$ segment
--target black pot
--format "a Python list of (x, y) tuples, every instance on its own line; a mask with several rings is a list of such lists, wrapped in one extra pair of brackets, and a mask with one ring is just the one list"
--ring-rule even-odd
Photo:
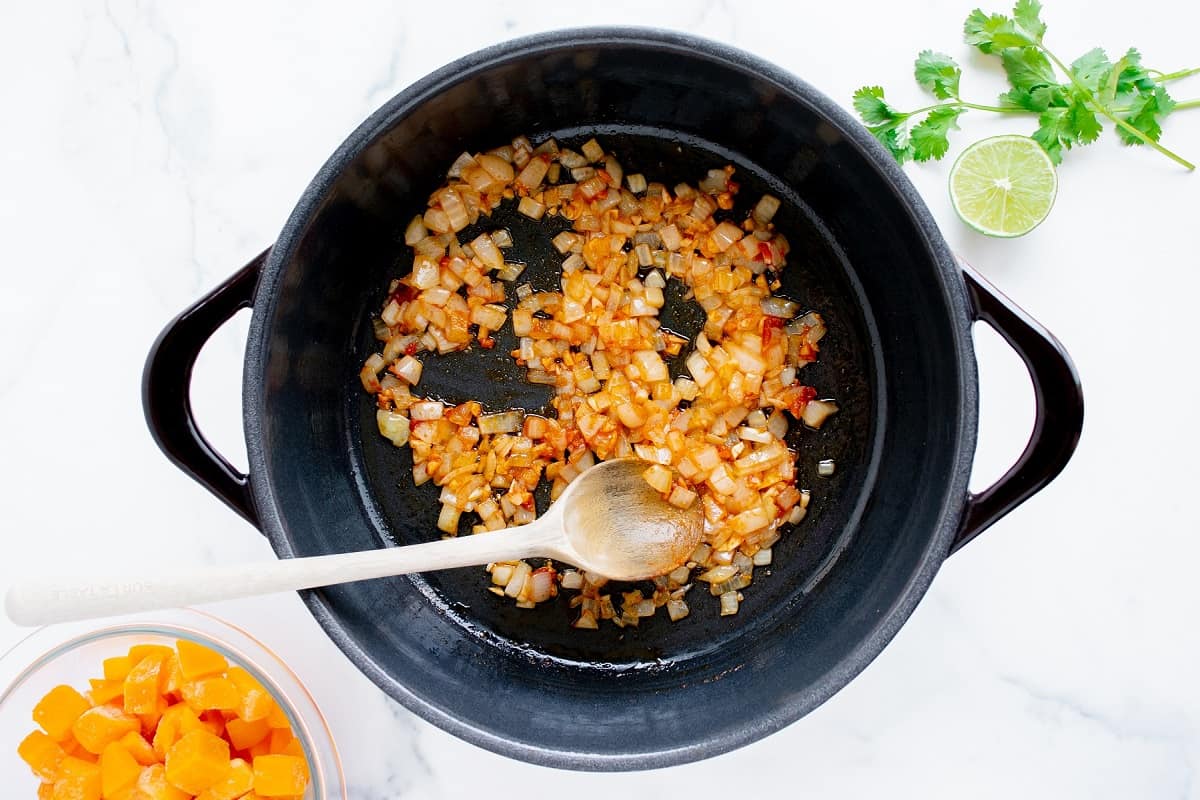
[[(1053, 337), (953, 257), (913, 186), (867, 132), (829, 99), (794, 77), (743, 52), (683, 35), (635, 29), (589, 29), (538, 35), (489, 48), (438, 71), (395, 97), (356, 130), (317, 174), (273, 246), (170, 324), (150, 354), (143, 388), (148, 424), (168, 457), (266, 534), (280, 557), (317, 555), (415, 542), (435, 537), (436, 488), (411, 486), (408, 456), (376, 435), (371, 400), (358, 386), (357, 370), (373, 346), (369, 321), (390, 281), (410, 268), (401, 232), (459, 152), (486, 149), (520, 134), (577, 143), (595, 133), (630, 172), (695, 181), (705, 169), (733, 162), (750, 203), (765, 189), (785, 200), (776, 220), (794, 245), (782, 292), (822, 312), (830, 325), (819, 362), (806, 368), (806, 380), (839, 399), (843, 410), (818, 433), (805, 435), (798, 482), (814, 491), (809, 517), (778, 545), (771, 573), (754, 582), (737, 617), (721, 618), (698, 597), (690, 617), (672, 626), (661, 614), (634, 630), (571, 631), (566, 607), (552, 603), (524, 612), (483, 591), (486, 577), (479, 568), (358, 583), (303, 593), (314, 616), (354, 663), (387, 693), (424, 718), (479, 746), (540, 764), (585, 769), (633, 769), (678, 764), (725, 752), (771, 733), (810, 711), (851, 680), (888, 642), (918, 602), (945, 558), (1051, 480), (1067, 462), (1081, 432), (1082, 398), (1072, 363)], [(1019, 463), (979, 496), (967, 493), (977, 427), (977, 380), (970, 328), (976, 319), (990, 323), (1026, 361), (1036, 390), (1037, 423)], [(254, 308), (245, 363), (243, 403), (251, 472), (237, 473), (200, 435), (187, 401), (191, 367), (202, 344), (221, 323), (244, 306)], [(521, 380), (502, 340), (494, 352), (427, 359), (421, 389), (447, 397), (537, 408), (548, 398)], [(523, 253), (537, 252), (527, 273), (535, 285), (555, 283), (556, 265), (541, 231), (505, 216)], [(816, 458), (835, 458), (838, 472), (828, 479), (812, 473)]]

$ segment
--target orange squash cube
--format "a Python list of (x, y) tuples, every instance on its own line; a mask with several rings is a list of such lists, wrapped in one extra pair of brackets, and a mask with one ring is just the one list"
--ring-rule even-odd
[(61, 763), (59, 777), (55, 780), (51, 796), (52, 800), (101, 800), (101, 780), (100, 769), (97, 765), (68, 755)]
[(271, 711), (274, 702), (269, 692), (252, 676), (243, 668), (235, 666), (228, 669), (227, 676), (239, 690), (242, 699), (237, 711), (238, 715), (241, 719), (249, 722), (267, 718)]
[(167, 699), (161, 696), (156, 699), (156, 705), (154, 711), (137, 715), (141, 723), (143, 733), (148, 736), (152, 736), (158, 725), (160, 719), (170, 705)]
[(109, 743), (116, 741), (129, 732), (140, 730), (141, 725), (137, 717), (126, 713), (116, 706), (105, 705), (91, 708), (80, 715), (71, 728), (72, 733), (81, 746), (90, 753), (99, 755)]
[(186, 733), (201, 728), (199, 720), (189, 706), (183, 702), (171, 706), (164, 712), (155, 732), (152, 741), (153, 748), (160, 761), (165, 759), (167, 751)]
[(101, 781), (101, 792), (105, 800), (114, 796), (120, 791), (135, 785), (142, 771), (142, 767), (130, 752), (117, 741), (108, 745), (101, 754), (99, 762)]
[(268, 736), (259, 742), (249, 748), (246, 752), (250, 755), (252, 759), (264, 755), (271, 755), (270, 742), (270, 737)]
[(280, 754), (284, 752), (293, 738), (291, 731), (286, 729), (271, 729), (270, 742), (269, 746), (271, 754)]
[(193, 795), (198, 794), (228, 777), (231, 770), (230, 750), (228, 742), (206, 731), (194, 731), (185, 735), (170, 748), (165, 759), (166, 777), (171, 784)]
[(247, 750), (267, 737), (272, 731), (265, 718), (248, 722), (234, 717), (226, 722), (225, 729), (230, 742), (235, 750)]
[(185, 683), (182, 688), (183, 698), (197, 713), (210, 710), (235, 710), (240, 706), (242, 698), (236, 686), (231, 680), (221, 677), (209, 677)]
[(68, 735), (74, 722), (91, 707), (86, 698), (70, 686), (60, 685), (49, 691), (33, 709), (33, 720), (53, 739), (60, 742)]
[(58, 776), (61, 762), (67, 755), (59, 744), (44, 732), (35, 730), (23, 739), (17, 748), (19, 757), (26, 762), (38, 776), (47, 781), (54, 781)]
[(54, 787), (52, 783), (43, 782), (38, 785), (37, 794), (38, 800), (53, 800), (53, 789)]
[(90, 679), (89, 683), (91, 688), (88, 694), (88, 698), (93, 705), (105, 705), (117, 700), (123, 701), (124, 683), (120, 680), (106, 680)]
[(123, 681), (133, 667), (135, 662), (127, 655), (105, 659), (103, 662), (103, 671), (104, 679), (110, 681)]
[(290, 730), (291, 724), (286, 714), (278, 704), (272, 699), (270, 710), (267, 717), (268, 723), (272, 728), (279, 729), (286, 729)]
[(128, 652), (128, 656), (135, 665), (151, 654), (161, 656), (164, 660), (174, 652), (172, 648), (166, 645), (150, 644), (133, 645)]
[(303, 759), (285, 755), (263, 755), (255, 758), (253, 762), (254, 780), (254, 790), (257, 794), (272, 798), (302, 795), (307, 787), (307, 767)]
[(244, 760), (235, 758), (230, 763), (230, 773), (225, 779), (214, 784), (204, 791), (197, 795), (195, 800), (236, 800), (243, 797), (252, 790), (254, 777), (252, 767)]
[(293, 736), (281, 752), (284, 754), (298, 757), (305, 758), (303, 746), (299, 739)]
[(225, 737), (226, 723), (224, 712), (213, 710), (203, 712), (200, 716), (200, 720), (204, 728), (214, 735), (218, 736)]
[(134, 796), (139, 800), (191, 800), (191, 795), (185, 791), (172, 785), (166, 778), (165, 770), (162, 764), (155, 764), (144, 768), (137, 782)]
[(159, 674), (167, 657), (159, 653), (151, 653), (135, 664), (124, 680), (124, 707), (126, 712), (132, 714), (148, 714), (157, 711), (159, 696)]
[(158, 762), (159, 760), (151, 744), (140, 734), (136, 732), (129, 732), (118, 741), (133, 757), (141, 766), (147, 766)]
[(200, 678), (225, 673), (229, 666), (225, 657), (207, 646), (185, 639), (176, 641), (176, 647), (178, 654), (178, 661), (185, 681), (194, 681)]
[(160, 694), (181, 697), (182, 686), (185, 680), (180, 665), (178, 656), (173, 653), (164, 663), (160, 675), (159, 688)]

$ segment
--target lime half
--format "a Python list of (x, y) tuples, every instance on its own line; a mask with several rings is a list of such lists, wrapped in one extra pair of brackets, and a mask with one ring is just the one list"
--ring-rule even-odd
[(983, 234), (996, 237), (1016, 237), (1028, 233), (1043, 221), (1053, 206), (1057, 191), (1057, 177), (1054, 165), (1042, 147), (1034, 139), (1019, 135), (1003, 135), (984, 139), (969, 146), (957, 159), (951, 170), (949, 178), (950, 195), (955, 211), (971, 227)]

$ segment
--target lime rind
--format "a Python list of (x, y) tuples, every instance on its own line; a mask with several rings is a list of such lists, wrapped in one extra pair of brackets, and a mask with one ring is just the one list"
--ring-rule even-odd
[(1032, 138), (1018, 135), (1002, 135), (988, 138), (975, 143), (962, 152), (951, 168), (949, 186), (952, 205), (965, 223), (984, 235), (1005, 238), (1021, 236), (1033, 230), (1044, 220), (1053, 206), (1058, 186), (1056, 170), (1048, 155)]

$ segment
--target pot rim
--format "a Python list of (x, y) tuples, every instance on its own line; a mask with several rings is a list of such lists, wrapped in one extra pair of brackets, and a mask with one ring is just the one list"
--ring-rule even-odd
[(973, 315), (960, 268), (925, 204), (903, 171), (867, 130), (833, 100), (788, 71), (737, 48), (686, 33), (647, 27), (602, 26), (561, 29), (513, 39), (470, 53), (420, 79), (384, 103), (347, 137), (316, 174), (287, 220), (271, 250), (256, 287), (243, 376), (243, 406), (251, 491), (263, 531), (280, 557), (296, 556), (270, 488), (260, 420), (266, 419), (261, 382), (265, 362), (265, 321), (273, 316), (283, 267), (290, 261), (313, 215), (319, 210), (347, 164), (408, 112), (454, 85), (492, 67), (536, 55), (584, 46), (644, 47), (704, 59), (772, 83), (791, 98), (808, 106), (839, 132), (892, 187), (928, 251), (951, 319), (959, 373), (960, 411), (956, 440), (957, 451), (937, 526), (927, 542), (918, 569), (861, 643), (789, 704), (735, 732), (671, 749), (606, 755), (554, 749), (508, 740), (472, 726), (414, 693), (370, 659), (346, 631), (318, 591), (300, 592), (304, 601), (329, 637), (370, 680), (410, 711), (463, 740), (504, 756), (550, 767), (600, 771), (659, 768), (687, 763), (722, 754), (767, 737), (812, 711), (848, 684), (881, 652), (911, 615), (946, 557), (964, 512), (976, 442), (978, 411), (977, 369), (971, 334)]

